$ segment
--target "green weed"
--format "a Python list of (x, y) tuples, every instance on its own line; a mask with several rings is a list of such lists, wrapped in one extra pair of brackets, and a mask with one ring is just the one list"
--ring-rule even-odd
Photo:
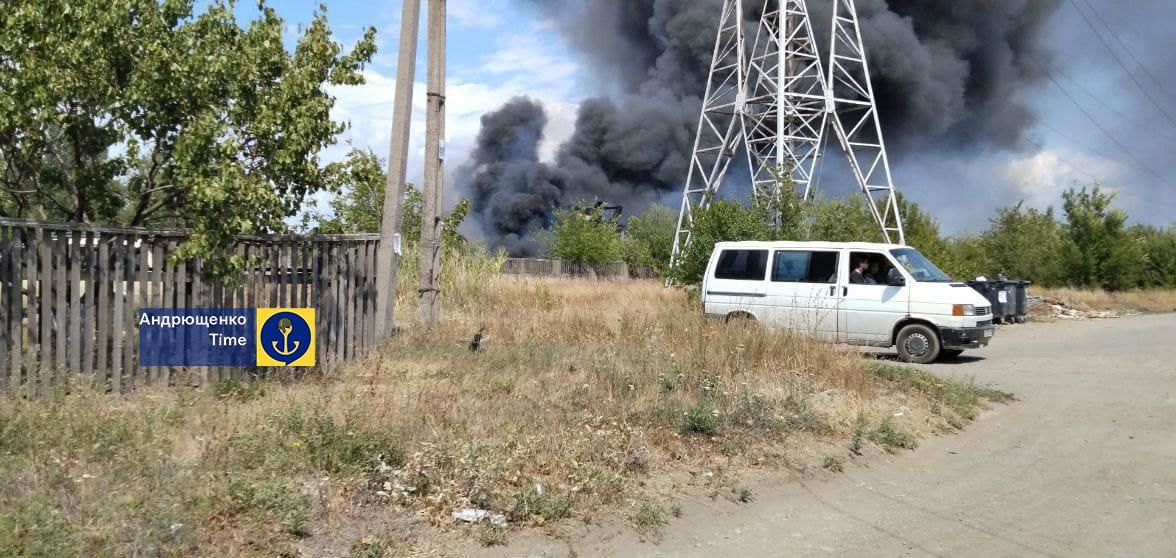
[(661, 506), (650, 503), (643, 503), (631, 517), (631, 520), (638, 532), (644, 537), (658, 539), (663, 535), (665, 528), (669, 523), (665, 511)]
[(714, 436), (718, 430), (718, 423), (717, 418), (712, 409), (705, 407), (695, 407), (684, 412), (681, 427), (683, 433), (690, 434), (697, 434), (707, 436)]
[(890, 418), (887, 418), (875, 429), (870, 434), (870, 440), (882, 446), (888, 453), (894, 453), (900, 449), (907, 449), (912, 450), (917, 448), (918, 442), (913, 435), (900, 429)]

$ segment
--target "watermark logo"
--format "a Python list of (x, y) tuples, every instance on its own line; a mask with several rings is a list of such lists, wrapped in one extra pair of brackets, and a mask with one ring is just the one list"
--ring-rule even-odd
[(315, 333), (313, 325), (315, 321), (315, 308), (307, 309), (257, 309), (257, 321), (256, 354), (257, 366), (266, 367), (274, 366), (305, 367), (315, 367)]

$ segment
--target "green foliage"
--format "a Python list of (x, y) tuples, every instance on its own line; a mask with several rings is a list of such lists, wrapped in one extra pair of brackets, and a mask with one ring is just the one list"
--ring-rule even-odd
[(827, 456), (824, 461), (823, 468), (834, 473), (840, 473), (844, 472), (844, 458), (837, 456)]
[(991, 227), (980, 237), (986, 269), (985, 273), (990, 275), (1001, 274), (1011, 278), (1028, 279), (1041, 284), (1057, 284), (1063, 277), (1062, 255), (1064, 247), (1063, 227), (1056, 219), (1052, 208), (1042, 211), (1032, 208), (1026, 208), (1022, 203), (1012, 207), (999, 210), (997, 216), (991, 219)]
[(571, 514), (572, 501), (569, 497), (555, 493), (542, 491), (532, 488), (526, 491), (515, 495), (510, 515), (517, 520), (538, 520), (541, 524), (566, 517)]
[(403, 448), (398, 438), (389, 432), (362, 428), (358, 416), (348, 416), (339, 421), (322, 409), (308, 410), (293, 410), (271, 418), (266, 428), (250, 436), (235, 441), (245, 469), (266, 471), (275, 473), (324, 472), (335, 474), (356, 474), (375, 469), (382, 463), (391, 466), (400, 466), (405, 458)]
[(793, 237), (797, 239), (834, 242), (882, 242), (881, 233), (862, 195), (855, 195), (843, 200), (830, 200), (818, 199), (811, 202), (805, 210), (807, 218), (807, 234), (803, 237)]
[(758, 204), (748, 207), (732, 200), (717, 200), (704, 207), (695, 208), (693, 214), (692, 238), (690, 243), (680, 255), (677, 266), (671, 272), (675, 282), (686, 284), (695, 284), (701, 281), (715, 244), (727, 241), (754, 240), (774, 240), (780, 237), (777, 228), (772, 226), (766, 212)]
[(1127, 217), (1125, 213), (1111, 207), (1115, 194), (1103, 192), (1100, 186), (1096, 185), (1090, 191), (1086, 189), (1066, 191), (1063, 195), (1067, 225), (1066, 230), (1067, 248), (1065, 254), (1067, 282), (1074, 286), (1105, 289), (1113, 291), (1127, 289), (1137, 286), (1144, 272), (1146, 261), (1142, 243), (1127, 232), (1126, 225)]
[(664, 532), (665, 528), (669, 523), (666, 512), (662, 507), (656, 504), (648, 503), (643, 503), (631, 517), (631, 519), (637, 531), (643, 536), (657, 539), (661, 537)]
[(248, 514), (257, 522), (272, 520), (278, 522), (287, 533), (298, 535), (304, 534), (304, 527), (310, 513), (310, 503), (308, 497), (287, 486), (280, 480), (256, 482), (240, 478), (236, 478), (229, 481), (227, 492), (231, 511)]
[(980, 237), (966, 235), (947, 239), (947, 253), (938, 260), (934, 262), (951, 277), (961, 280), (968, 280), (990, 273), (987, 261), (988, 256)]
[(718, 430), (718, 420), (712, 409), (703, 406), (692, 408), (684, 412), (681, 427), (682, 431), (687, 434), (698, 434), (706, 436), (712, 436), (716, 434)]
[(594, 264), (620, 261), (622, 257), (622, 240), (619, 225), (616, 220), (604, 217), (598, 210), (575, 207), (571, 209), (562, 209), (555, 212), (553, 226), (544, 239), (550, 256), (557, 259), (573, 262)]
[[(1115, 196), (1095, 186), (1090, 190), (1070, 190), (1064, 194), (1065, 223), (1058, 220), (1052, 208), (1040, 210), (1020, 204), (999, 210), (988, 230), (979, 235), (944, 238), (935, 219), (915, 203), (899, 195), (898, 204), (903, 220), (907, 244), (919, 250), (953, 277), (961, 279), (1002, 274), (1011, 278), (1030, 280), (1041, 286), (1061, 285), (1112, 290), (1176, 287), (1176, 228), (1127, 227), (1127, 215), (1111, 206)], [(881, 236), (864, 197), (857, 195), (841, 200), (816, 199), (804, 205), (791, 193), (778, 200), (746, 206), (723, 199), (695, 209), (692, 242), (681, 255), (678, 267), (672, 271), (672, 279), (679, 284), (696, 284), (700, 282), (716, 242), (751, 240), (803, 240), (845, 242), (879, 242)]]
[(881, 422), (870, 434), (870, 439), (889, 453), (894, 453), (901, 449), (906, 449), (913, 450), (917, 448), (918, 442), (916, 438), (896, 425), (892, 419), (888, 417)]
[[(923, 211), (915, 202), (909, 200), (899, 193), (896, 199), (903, 222), (906, 244), (917, 249), (925, 256), (936, 263), (950, 261), (951, 243), (942, 237), (939, 227), (939, 223), (927, 212)], [(872, 220), (868, 222), (871, 227), (878, 228)]]
[(624, 261), (631, 266), (653, 267), (663, 277), (668, 271), (677, 223), (677, 216), (667, 208), (655, 205), (642, 214), (628, 219), (627, 232), (622, 245)]
[[(317, 220), (315, 231), (322, 234), (380, 233), (387, 179), (380, 158), (370, 151), (353, 150), (344, 165), (341, 180), (346, 186), (330, 203), (332, 213), (330, 217), (314, 214), (304, 215), (305, 225)], [(421, 238), (421, 212), (423, 205), (423, 194), (412, 184), (407, 184), (402, 216), (401, 233), (404, 242), (416, 244)], [(448, 215), (442, 216), (443, 246), (447, 248), (458, 248), (466, 245), (468, 241), (460, 234), (459, 229), (470, 210), (470, 201), (463, 198)]]
[(1131, 229), (1130, 234), (1135, 238), (1139, 238), (1146, 256), (1146, 262), (1141, 277), (1140, 286), (1146, 288), (1176, 288), (1176, 226), (1163, 229), (1146, 226), (1136, 226)]
[[(322, 165), (320, 155), (347, 126), (330, 118), (335, 101), (330, 88), (364, 83), (361, 71), (376, 51), (375, 30), (370, 28), (348, 53), (333, 39), (324, 8), (303, 28), (292, 53), (283, 46), (287, 23), (261, 1), (258, 19), (242, 24), (229, 0), (213, 1), (197, 14), (194, 0), (122, 0), (115, 7), (105, 0), (16, 0), (5, 3), (0, 24), (0, 89), (9, 92), (0, 105), (0, 212), (9, 216), (120, 225), (188, 227), (195, 232), (175, 257), (215, 256), (235, 234), (281, 231), (310, 194), (337, 189), (343, 165)], [(244, 262), (228, 257), (210, 257), (205, 268), (213, 276), (227, 273)]]

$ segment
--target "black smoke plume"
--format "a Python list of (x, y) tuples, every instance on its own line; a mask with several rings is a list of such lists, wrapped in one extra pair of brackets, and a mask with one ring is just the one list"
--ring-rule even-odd
[[(461, 169), (461, 180), (472, 199), (475, 218), (481, 222), (489, 243), (521, 254), (534, 251), (530, 233), (548, 224), (553, 209), (583, 200), (623, 204), (630, 215), (679, 191), (685, 178), (723, 0), (522, 0), (554, 20), (567, 43), (580, 54), (603, 87), (602, 97), (581, 103), (574, 133), (550, 164), (539, 161), (538, 147), (546, 121), (541, 105), (527, 99), (515, 100), (485, 118), (472, 160)], [(931, 148), (1013, 145), (1034, 121), (1028, 110), (1014, 101), (1015, 93), (1038, 81), (1034, 58), (1046, 58), (1035, 39), (1061, 0), (858, 0), (857, 4), (887, 138), (894, 157)], [(827, 44), (832, 1), (809, 3), (819, 46)], [(746, 13), (757, 13), (750, 2)]]

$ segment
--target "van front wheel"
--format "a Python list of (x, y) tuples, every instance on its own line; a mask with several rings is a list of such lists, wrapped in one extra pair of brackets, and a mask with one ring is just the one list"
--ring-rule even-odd
[(929, 364), (935, 362), (941, 351), (939, 336), (930, 327), (920, 324), (911, 324), (900, 330), (896, 345), (900, 359), (906, 362), (920, 364)]

